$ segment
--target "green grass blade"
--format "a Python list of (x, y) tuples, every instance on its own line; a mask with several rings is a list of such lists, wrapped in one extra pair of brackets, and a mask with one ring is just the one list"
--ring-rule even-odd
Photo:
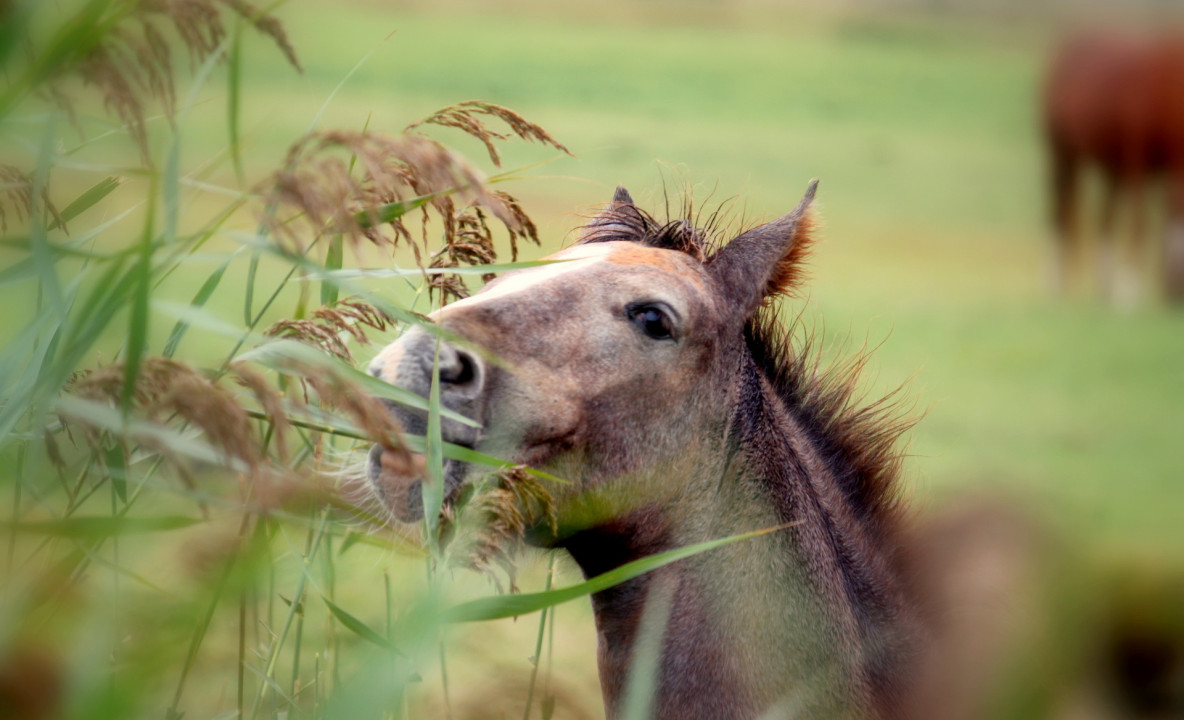
[(235, 24), (227, 62), (227, 119), (231, 158), (237, 181), (240, 187), (245, 186), (245, 174), (243, 168), (240, 126), (242, 70), (242, 38), (243, 22), (240, 17)]
[(427, 424), (425, 433), (426, 451), (425, 455), (426, 475), (422, 493), (428, 541), (433, 550), (433, 555), (437, 554), (439, 515), (443, 504), (444, 492), (443, 457), (441, 430), (441, 413), (439, 367), (439, 342), (437, 342), (432, 368), (431, 386), (429, 391)]
[(269, 686), (282, 694), (283, 690), (273, 681), (280, 654), (304, 597), (305, 588), (309, 578), (307, 570), (308, 565), (316, 554), (327, 529), (328, 513), (324, 512), (316, 530), (308, 552), (301, 558), (302, 571), (297, 582), (297, 586), (280, 631), (274, 636), (267, 654), (268, 658), (261, 678), (267, 682), (261, 685), (253, 703), (251, 716), (255, 718)]
[(145, 534), (186, 528), (204, 521), (199, 518), (193, 518), (181, 516), (168, 516), (133, 518), (121, 516), (73, 516), (56, 520), (32, 522), (9, 522), (2, 523), (19, 532), (47, 535), (58, 537), (87, 539), (91, 540), (119, 536)]
[(129, 321), (128, 339), (125, 351), (125, 364), (124, 383), (121, 399), (121, 407), (125, 415), (129, 413), (141, 362), (147, 346), (152, 257), (153, 253), (152, 243), (155, 209), (155, 187), (149, 189), (149, 205), (140, 244), (140, 256), (130, 279), (133, 287), (132, 306)]
[[(208, 632), (216, 610), (221, 601), (235, 563), (231, 561), (225, 564), (204, 611), (198, 620), (181, 670), (171, 703), (166, 716), (179, 718), (183, 715), (177, 710), (190, 672), (194, 665), (199, 651)], [(248, 529), (249, 515), (244, 515), (239, 531), (239, 537), (244, 537)]]
[[(309, 345), (292, 340), (278, 340), (239, 354), (234, 360), (254, 362), (276, 370), (288, 372), (305, 368), (325, 370), (334, 374), (377, 397), (391, 400), (415, 409), (429, 410), (429, 402), (421, 396), (394, 386), (358, 370), (341, 361)], [(479, 423), (447, 409), (440, 409), (441, 416), (472, 427), (480, 427)]]
[(392, 642), (371, 628), (358, 618), (341, 608), (326, 597), (321, 598), (335, 618), (346, 628), (365, 640), (379, 647), (400, 655), (404, 655)]
[(24, 280), (37, 274), (37, 266), (35, 262), (32, 258), (25, 258), (0, 271), (0, 285), (15, 283)]
[[(43, 309), (15, 339), (0, 357), (0, 396), (5, 399), (0, 405), (0, 441), (6, 438), (26, 412), (38, 404), (52, 384), (46, 380), (45, 362), (53, 355), (56, 345), (56, 339), (60, 336), (62, 319), (53, 309), (48, 307)], [(49, 377), (57, 377), (51, 371)]]
[(117, 443), (103, 450), (103, 458), (105, 469), (105, 473), (109, 478), (116, 496), (122, 504), (127, 505), (127, 470), (125, 461), (124, 448)]
[(96, 282), (87, 295), (75, 303), (79, 310), (64, 328), (64, 339), (56, 358), (51, 354), (46, 357), (52, 363), (38, 379), (38, 392), (55, 392), (76, 369), (95, 342), (116, 316), (126, 305), (132, 285), (129, 281), (132, 271), (124, 272), (126, 256), (116, 259)]
[[(219, 231), (223, 224), (233, 216), (246, 203), (245, 196), (240, 196), (227, 206), (202, 228), (185, 238), (183, 242), (177, 244), (165, 259), (157, 264), (159, 270), (156, 274), (154, 288), (163, 288), (170, 277), (187, 263), (201, 258), (199, 251)], [(225, 254), (218, 254), (217, 257), (225, 257)]]
[(415, 197), (407, 200), (388, 203), (374, 208), (357, 212), (354, 217), (361, 228), (370, 228), (391, 222), (413, 211), (422, 207), (437, 198), (455, 192), (455, 190), (449, 190)]
[[(449, 335), (435, 324), (418, 314), (411, 312), (362, 286), (350, 283), (346, 280), (332, 279), (344, 293), (355, 296), (380, 309), (396, 320), (422, 326), (426, 330), (446, 339), (454, 341), (458, 338)], [(297, 270), (308, 276), (315, 276), (324, 272), (324, 267), (301, 255), (293, 253), (269, 241), (265, 235), (236, 232), (228, 232), (227, 235), (255, 251), (256, 255), (265, 253), (276, 257), (293, 267), (288, 277), (294, 276)], [(247, 317), (247, 326), (252, 327), (256, 321), (255, 317)]]
[(442, 268), (377, 268), (367, 269), (363, 268), (320, 272), (307, 276), (314, 279), (342, 281), (369, 278), (386, 278), (419, 277), (426, 275), (451, 274), (462, 275), (482, 275), (543, 266), (559, 262), (569, 262), (565, 260), (540, 260), (509, 263), (503, 263)]
[[(549, 616), (553, 620), (554, 613), (545, 611), (540, 614), (539, 624), (536, 638), (534, 654), (532, 658), (532, 666), (524, 712), (522, 720), (529, 720), (538, 673), (541, 663), (542, 648)], [(549, 555), (547, 576), (545, 581), (544, 592), (551, 592), (555, 571), (556, 551), (552, 550)]]
[(49, 178), (50, 171), (54, 156), (54, 142), (56, 135), (56, 120), (51, 120), (45, 127), (39, 148), (37, 167), (34, 171), (30, 190), (29, 209), (31, 229), (31, 246), (32, 256), (37, 266), (40, 282), (40, 289), (50, 304), (60, 313), (65, 314), (65, 304), (60, 283), (56, 273), (55, 263), (57, 259), (53, 254), (47, 237), (44, 216), (43, 198)]
[[(442, 446), (445, 457), (451, 459), (493, 468), (506, 470), (518, 467), (517, 463), (505, 460), (462, 446), (444, 442)], [(426, 442), (423, 436), (404, 434), (404, 440), (409, 448), (417, 452), (424, 452), (426, 448)], [(540, 470), (525, 468), (527, 473), (537, 478), (560, 484), (570, 484), (566, 480)]]
[(176, 241), (180, 207), (180, 149), (181, 141), (179, 126), (174, 132), (173, 140), (170, 146), (162, 178), (161, 190), (163, 210), (163, 225), (161, 234), (166, 245), (171, 245)]
[[(333, 273), (341, 270), (343, 263), (343, 248), (344, 238), (340, 233), (330, 237), (330, 242), (327, 250), (325, 264), (325, 276), (329, 276)], [(321, 285), (321, 305), (334, 305), (338, 301), (339, 288), (336, 283), (322, 280)]]
[(653, 570), (694, 555), (726, 545), (784, 529), (794, 524), (787, 524), (687, 546), (643, 558), (626, 564), (576, 585), (547, 592), (485, 597), (453, 607), (445, 612), (446, 621), (453, 623), (482, 621), (519, 616), (537, 611), (604, 590)]
[[(136, 252), (137, 248), (109, 251), (99, 251), (84, 249), (80, 247), (93, 239), (130, 214), (139, 207), (137, 203), (103, 223), (92, 228), (80, 235), (74, 237), (71, 241), (64, 243), (46, 243), (47, 247), (56, 255), (103, 259), (116, 259)], [(11, 236), (0, 239), (0, 246), (30, 252), (34, 250), (32, 239), (26, 236)]]
[[(122, 184), (122, 178), (117, 176), (108, 176), (85, 191), (69, 204), (59, 213), (63, 221), (69, 222), (101, 201)], [(53, 230), (59, 227), (57, 219), (53, 219), (47, 226), (47, 230)]]
[[(197, 328), (233, 339), (237, 339), (243, 336), (242, 328), (226, 321), (199, 306), (162, 300), (152, 300), (151, 305), (154, 310), (171, 316), (178, 319), (178, 325), (183, 325), (187, 328)], [(273, 338), (259, 334), (251, 333), (247, 336), (250, 341), (262, 343), (272, 342)]]
[(248, 271), (244, 300), (243, 315), (246, 326), (253, 327), (255, 323), (254, 314), (253, 310), (255, 289), (260, 259), (261, 254), (259, 250), (253, 250), (251, 256)]
[(109, 0), (91, 0), (73, 17), (66, 21), (24, 72), (9, 83), (5, 92), (0, 95), (0, 117), (6, 115), (29, 92), (40, 86), (43, 81), (55, 74), (60, 74), (74, 67), (94, 47), (100, 42), (112, 25), (114, 18), (103, 19), (103, 15), (113, 3)]
[(12, 54), (22, 43), (26, 42), (29, 22), (38, 3), (34, 0), (18, 0), (6, 4), (4, 23), (0, 24), (0, 67), (5, 67)]
[[(229, 265), (237, 255), (237, 251), (229, 256), (205, 281), (188, 306), (192, 309), (200, 309), (206, 304), (221, 282)], [(184, 320), (179, 320), (172, 330), (163, 350), (164, 357), (172, 357), (177, 347), (190, 327), (190, 323)]]
[(656, 681), (661, 661), (663, 644), (670, 617), (674, 588), (671, 584), (655, 584), (646, 595), (636, 638), (632, 649), (624, 696), (622, 720), (648, 720), (651, 716), (651, 710), (655, 694)]
[(369, 59), (394, 33), (392, 32), (369, 51), (346, 73), (329, 94), (311, 121), (307, 130), (310, 133), (314, 131), (319, 123), (321, 118), (332, 102), (338, 93), (348, 81)]

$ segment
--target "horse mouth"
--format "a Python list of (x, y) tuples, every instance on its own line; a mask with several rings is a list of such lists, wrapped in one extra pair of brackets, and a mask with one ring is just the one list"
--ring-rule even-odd
[[(383, 504), (398, 521), (406, 523), (416, 522), (424, 517), (423, 494), (424, 482), (427, 476), (426, 459), (421, 453), (400, 453), (387, 449), (380, 445), (374, 445), (370, 450), (367, 463), (367, 476), (371, 486)], [(445, 507), (455, 498), (463, 482), (468, 464), (445, 457), (443, 462), (444, 500)]]

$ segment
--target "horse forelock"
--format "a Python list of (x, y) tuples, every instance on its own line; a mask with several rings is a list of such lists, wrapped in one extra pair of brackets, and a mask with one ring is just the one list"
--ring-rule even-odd
[(709, 245), (707, 234), (694, 224), (689, 206), (682, 217), (661, 222), (631, 202), (613, 201), (606, 210), (590, 219), (580, 230), (580, 244), (613, 241), (629, 241), (656, 248), (673, 250), (687, 254), (701, 262), (706, 259), (706, 251)]
[[(667, 199), (667, 220), (660, 220), (632, 203), (631, 199), (614, 201), (578, 229), (578, 245), (617, 241), (633, 242), (650, 247), (681, 252), (708, 266), (719, 251), (734, 238), (742, 235), (753, 227), (734, 215), (727, 200), (710, 210), (698, 209), (688, 195), (684, 199), (676, 217), (670, 213), (670, 201)], [(800, 219), (788, 252), (779, 260), (765, 288), (766, 303), (780, 296), (793, 294), (794, 290), (802, 285), (807, 265), (805, 261), (812, 249), (813, 233), (817, 220), (814, 212), (808, 212)]]

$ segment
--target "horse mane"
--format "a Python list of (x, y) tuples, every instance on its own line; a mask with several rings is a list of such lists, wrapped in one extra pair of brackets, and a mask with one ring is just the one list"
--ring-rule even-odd
[(787, 326), (780, 317), (779, 303), (763, 306), (744, 328), (744, 341), (758, 369), (807, 435), (827, 465), (857, 518), (881, 537), (891, 533), (901, 510), (899, 476), (904, 454), (899, 445), (900, 438), (918, 420), (909, 414), (900, 388), (869, 402), (860, 391), (860, 379), (871, 355), (865, 350), (824, 365), (822, 349), (816, 335), (802, 328), (800, 316)]
[[(803, 329), (800, 314), (789, 326), (781, 320), (781, 299), (792, 294), (800, 284), (811, 245), (812, 216), (808, 216), (798, 230), (792, 248), (773, 273), (765, 303), (744, 326), (744, 340), (758, 370), (792, 414), (826, 462), (856, 517), (881, 537), (891, 532), (901, 511), (899, 476), (904, 455), (898, 440), (918, 421), (908, 411), (900, 388), (869, 402), (859, 391), (859, 381), (871, 354), (866, 350), (823, 366), (823, 353), (816, 335)], [(706, 222), (696, 227), (704, 213), (695, 211), (686, 199), (679, 218), (661, 222), (632, 203), (613, 202), (607, 211), (591, 219), (583, 228), (579, 243), (625, 240), (683, 252), (705, 263), (729, 238), (742, 232), (723, 232), (729, 223), (721, 207), (705, 215)]]

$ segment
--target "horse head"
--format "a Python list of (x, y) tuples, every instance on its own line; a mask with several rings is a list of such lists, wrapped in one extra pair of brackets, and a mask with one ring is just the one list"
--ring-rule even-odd
[[(683, 219), (662, 225), (640, 210), (622, 187), (607, 208), (585, 226), (576, 245), (548, 257), (545, 265), (508, 272), (471, 297), (452, 303), (429, 315), (440, 332), (415, 327), (380, 352), (369, 367), (375, 377), (427, 397), (437, 367), (441, 406), (477, 421), (477, 428), (444, 419), (443, 440), (550, 472), (570, 482), (555, 488), (561, 535), (623, 511), (622, 503), (635, 507), (679, 490), (669, 470), (716, 458), (724, 437), (737, 387), (735, 379), (745, 324), (766, 298), (790, 287), (806, 244), (807, 212), (817, 184), (812, 182), (802, 202), (788, 215), (744, 233), (710, 253), (700, 233)], [(407, 522), (422, 517), (422, 478), (395, 468), (377, 445), (370, 455), (368, 476), (374, 490), (396, 517)], [(483, 471), (464, 462), (445, 460), (446, 500)], [(424, 433), (427, 413), (395, 405), (392, 410), (410, 432)]]

